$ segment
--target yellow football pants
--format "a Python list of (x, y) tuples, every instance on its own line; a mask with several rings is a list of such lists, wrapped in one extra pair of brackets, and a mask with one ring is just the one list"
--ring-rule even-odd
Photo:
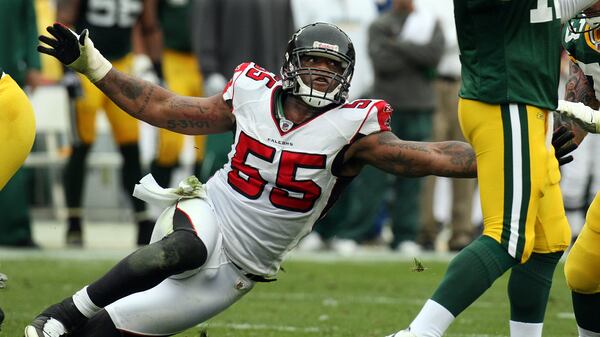
[(2, 190), (6, 184), (23, 163), (30, 152), (35, 138), (35, 118), (33, 109), (26, 95), (13, 79), (9, 75), (5, 74), (0, 80), (0, 158), (1, 162), (0, 169), (0, 190)]
[(493, 105), (466, 99), (459, 99), (459, 120), (463, 134), (473, 147), (476, 153), (478, 168), (478, 178), (484, 225), (484, 234), (494, 239), (504, 247), (511, 256), (522, 263), (527, 261), (532, 252), (545, 253), (564, 251), (570, 243), (570, 228), (566, 218), (559, 184), (560, 174), (557, 161), (554, 156), (554, 150), (547, 139), (548, 112), (535, 107), (521, 104)]
[[(80, 74), (80, 76), (83, 92), (83, 96), (76, 100), (75, 116), (72, 118), (75, 125), (74, 129), (76, 140), (84, 144), (92, 144), (96, 137), (96, 114), (100, 108), (104, 110), (111, 126), (113, 138), (118, 145), (137, 143), (139, 138), (139, 127), (138, 120), (130, 116), (115, 104), (106, 96), (90, 81), (84, 76)], [(130, 55), (111, 63), (118, 70), (126, 73), (130, 73), (132, 59)]]
[[(168, 88), (177, 94), (189, 96), (203, 96), (203, 83), (196, 58), (193, 54), (179, 52), (172, 50), (165, 50), (163, 57), (163, 68), (165, 80)], [(158, 164), (162, 166), (172, 166), (176, 164), (183, 146), (185, 135), (173, 132), (166, 129), (159, 129), (159, 135), (158, 144), (155, 157)], [(204, 157), (205, 145), (205, 136), (194, 136), (196, 159), (198, 161), (202, 161)]]

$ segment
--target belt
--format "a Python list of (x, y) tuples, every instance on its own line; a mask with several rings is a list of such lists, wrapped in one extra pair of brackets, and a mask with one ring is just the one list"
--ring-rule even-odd
[(256, 282), (272, 282), (278, 280), (275, 278), (267, 278), (261, 275), (251, 274), (253, 273), (248, 273), (239, 266), (234, 262), (230, 260), (233, 265), (244, 274), (244, 276), (248, 278), (250, 280)]

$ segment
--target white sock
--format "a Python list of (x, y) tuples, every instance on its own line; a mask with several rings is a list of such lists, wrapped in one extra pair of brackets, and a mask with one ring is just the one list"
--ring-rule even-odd
[(542, 335), (543, 323), (533, 323), (519, 322), (510, 320), (510, 337), (541, 337)]
[(448, 311), (445, 307), (430, 299), (429, 298), (417, 316), (410, 325), (410, 332), (411, 332), (420, 337), (441, 337), (453, 321), (455, 318), (450, 311)]
[(84, 288), (76, 292), (73, 296), (73, 301), (78, 310), (85, 316), (89, 318), (93, 317), (96, 313), (102, 309), (94, 304), (90, 298), (87, 292), (87, 285)]
[(579, 337), (600, 337), (600, 333), (590, 331), (582, 328), (578, 326)]

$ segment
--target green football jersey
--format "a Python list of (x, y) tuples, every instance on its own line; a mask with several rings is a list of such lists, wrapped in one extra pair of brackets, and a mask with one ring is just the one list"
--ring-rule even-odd
[(560, 70), (561, 40), (560, 12), (554, 8), (555, 1), (523, 0), (454, 0), (456, 25), (462, 68), (462, 86), (459, 95), (464, 98), (472, 99), (492, 104), (519, 103), (531, 105), (546, 109), (555, 109), (558, 101), (558, 87)]
[[(600, 32), (596, 30), (584, 33), (572, 33), (567, 24), (563, 29), (562, 42), (565, 49), (571, 57), (575, 59), (577, 64), (590, 81), (594, 88), (596, 98), (600, 100), (600, 88), (597, 87), (600, 85)], [(583, 31), (586, 26), (585, 19), (573, 20), (572, 25), (578, 28), (578, 31)]]
[(78, 19), (76, 26), (76, 31), (80, 31), (87, 28), (96, 48), (110, 61), (119, 59), (131, 52), (132, 48), (131, 36), (133, 27), (139, 18), (143, 8), (143, 0), (81, 0)]
[(191, 52), (191, 30), (190, 26), (191, 4), (191, 0), (160, 0), (159, 7), (159, 18), (163, 32), (164, 44), (166, 48), (182, 52)]

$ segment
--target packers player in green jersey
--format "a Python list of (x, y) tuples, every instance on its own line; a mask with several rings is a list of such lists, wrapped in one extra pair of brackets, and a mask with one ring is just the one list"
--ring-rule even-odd
[[(105, 112), (112, 129), (112, 134), (123, 160), (121, 171), (121, 180), (123, 189), (131, 198), (138, 227), (137, 244), (145, 244), (149, 242), (153, 224), (148, 217), (145, 204), (141, 201), (131, 196), (135, 185), (142, 175), (138, 142), (139, 134), (138, 121), (126, 114), (112, 102), (85, 77), (80, 75), (82, 94), (76, 100), (72, 118), (73, 122), (74, 138), (71, 154), (65, 167), (64, 176), (65, 192), (68, 211), (68, 220), (67, 243), (73, 245), (82, 245), (82, 198), (85, 174), (85, 162), (96, 137), (96, 114), (101, 108)], [(121, 71), (130, 72), (133, 60), (132, 53), (132, 28), (139, 22), (147, 46), (151, 53), (155, 53), (156, 48), (160, 46), (160, 31), (155, 10), (157, 0), (67, 0), (58, 2), (57, 19), (78, 31), (88, 29), (90, 34), (94, 39), (95, 46)]]
[[(164, 41), (164, 50), (162, 54), (162, 68), (166, 86), (171, 90), (182, 95), (199, 97), (204, 96), (203, 81), (197, 58), (192, 51), (191, 25), (192, 15), (191, 0), (158, 0), (158, 14)], [(183, 148), (185, 136), (165, 129), (158, 129), (158, 144), (154, 160), (151, 165), (151, 173), (159, 184), (165, 187), (170, 185), (173, 170), (177, 167), (179, 156)], [(196, 161), (194, 167), (194, 172), (196, 176), (200, 177), (202, 162), (203, 161), (206, 136), (194, 136)]]
[[(600, 90), (595, 88), (600, 79), (600, 4), (596, 4), (584, 12), (585, 17), (570, 21), (568, 26), (563, 27), (563, 45), (573, 62), (570, 65), (570, 77), (565, 90), (565, 101), (560, 101), (558, 111), (576, 119), (588, 131), (598, 134), (600, 123), (593, 122), (600, 119), (600, 114), (597, 110), (600, 105)], [(600, 336), (600, 251), (598, 244), (600, 240), (600, 193), (597, 192), (587, 212), (584, 226), (568, 255), (564, 270), (567, 283), (572, 292), (572, 302), (578, 328), (579, 337), (595, 337)]]
[(478, 179), (484, 224), (483, 235), (461, 251), (451, 262), (441, 283), (406, 330), (390, 335), (394, 337), (441, 337), (454, 319), (488, 289), (494, 281), (510, 269), (508, 296), (510, 303), (510, 337), (541, 337), (546, 306), (555, 268), (570, 242), (570, 229), (566, 218), (559, 184), (560, 174), (550, 139), (553, 121), (550, 111), (557, 107), (561, 49), (561, 24), (595, 2), (595, 0), (454, 0), (454, 11), (462, 68), (462, 84), (459, 94), (459, 120), (463, 134), (475, 150), (478, 164)]

